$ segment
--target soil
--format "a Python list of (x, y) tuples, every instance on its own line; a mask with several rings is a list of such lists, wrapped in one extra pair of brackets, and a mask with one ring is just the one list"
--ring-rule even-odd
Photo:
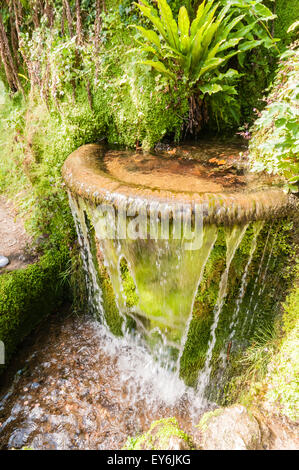
[(32, 241), (31, 239), (25, 230), (23, 220), (18, 215), (18, 213), (12, 203), (7, 200), (2, 196), (0, 196), (0, 254), (8, 258), (10, 262), (6, 267), (0, 269), (0, 275), (5, 272), (23, 268), (30, 264), (35, 260), (35, 256), (31, 253)]

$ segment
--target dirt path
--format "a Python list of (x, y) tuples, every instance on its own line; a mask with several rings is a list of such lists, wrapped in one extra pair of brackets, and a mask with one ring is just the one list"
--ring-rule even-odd
[(0, 275), (5, 272), (22, 268), (34, 261), (34, 257), (29, 252), (31, 243), (31, 239), (25, 231), (23, 222), (21, 218), (17, 216), (17, 212), (11, 203), (6, 200), (3, 196), (0, 196), (0, 255), (3, 255), (9, 259), (10, 263), (4, 268), (0, 268)]

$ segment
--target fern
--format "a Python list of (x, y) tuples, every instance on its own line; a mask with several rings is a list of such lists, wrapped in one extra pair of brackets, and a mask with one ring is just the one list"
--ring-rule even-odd
[(180, 8), (177, 21), (175, 20), (171, 9), (166, 0), (157, 0), (158, 10), (145, 0), (140, 0), (136, 5), (144, 16), (148, 18), (156, 30), (148, 30), (140, 26), (135, 26), (139, 31), (144, 41), (143, 50), (151, 52), (156, 60), (146, 60), (140, 63), (150, 66), (173, 81), (183, 80), (189, 90), (191, 96), (195, 92), (199, 92), (204, 96), (226, 91), (231, 97), (235, 92), (233, 81), (237, 79), (239, 74), (236, 70), (230, 69), (230, 74), (220, 73), (220, 69), (225, 67), (232, 56), (242, 54), (269, 41), (268, 34), (262, 34), (256, 26), (262, 22), (274, 17), (268, 8), (261, 4), (261, 0), (239, 0), (222, 6), (221, 1), (216, 3), (215, 0), (204, 0), (199, 6), (195, 17), (192, 23), (187, 10), (184, 6)]

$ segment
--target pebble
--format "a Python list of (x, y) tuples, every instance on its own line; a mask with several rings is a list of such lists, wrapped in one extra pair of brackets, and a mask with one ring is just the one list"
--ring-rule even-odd
[(7, 257), (0, 255), (0, 268), (7, 266), (9, 263), (9, 259)]

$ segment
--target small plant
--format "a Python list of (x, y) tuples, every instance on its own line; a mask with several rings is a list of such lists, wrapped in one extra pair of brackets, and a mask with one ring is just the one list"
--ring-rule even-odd
[[(144, 42), (140, 43), (143, 50), (151, 54), (154, 60), (145, 60), (141, 63), (152, 67), (161, 74), (165, 75), (176, 84), (182, 81), (190, 98), (189, 131), (200, 128), (206, 112), (204, 101), (204, 97), (219, 94), (233, 102), (233, 96), (237, 94), (235, 85), (240, 73), (234, 68), (229, 68), (228, 61), (233, 57), (244, 53), (263, 44), (271, 48), (274, 42), (266, 26), (263, 22), (274, 18), (273, 14), (259, 0), (250, 2), (245, 1), (227, 2), (224, 6), (211, 0), (202, 2), (199, 6), (195, 17), (192, 23), (185, 5), (180, 8), (177, 22), (174, 18), (172, 11), (166, 0), (157, 0), (158, 11), (145, 0), (135, 4), (152, 24), (156, 30), (150, 30), (138, 25), (134, 25), (140, 32)], [(261, 30), (261, 23), (266, 29)]]
[(249, 377), (253, 377), (261, 379), (266, 375), (268, 365), (277, 347), (277, 339), (279, 336), (277, 329), (274, 327), (265, 326), (257, 331), (254, 336), (252, 345), (246, 350), (244, 357), (239, 362), (247, 367), (247, 372), (246, 372)]
[(253, 170), (258, 171), (266, 170), (267, 172), (284, 176), (287, 181), (286, 188), (293, 192), (298, 192), (299, 172), (299, 161), (298, 157), (299, 149), (299, 108), (298, 104), (299, 90), (298, 78), (299, 58), (298, 41), (281, 56), (281, 63), (272, 89), (266, 101), (267, 105), (256, 121), (252, 130), (252, 139), (249, 146), (251, 163)]

